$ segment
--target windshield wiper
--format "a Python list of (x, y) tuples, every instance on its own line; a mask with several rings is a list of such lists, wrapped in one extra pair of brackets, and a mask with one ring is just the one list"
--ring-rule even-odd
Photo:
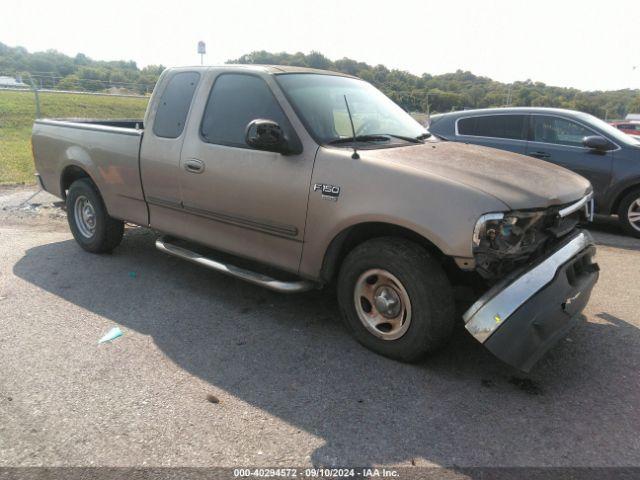
[(333, 145), (340, 144), (356, 142), (367, 142), (388, 141), (390, 140), (389, 135), (374, 134), (372, 135), (358, 135), (354, 137), (348, 137), (335, 139), (328, 142), (329, 145)]
[(340, 138), (327, 142), (331, 145), (355, 142), (367, 142), (390, 141), (390, 137), (396, 138), (405, 141), (412, 143), (424, 143), (423, 139), (431, 137), (431, 133), (426, 133), (422, 134), (417, 137), (413, 137), (394, 134), (386, 133), (377, 134), (357, 135), (354, 141), (354, 137)]
[(393, 134), (386, 134), (392, 137), (396, 138), (412, 143), (424, 143), (420, 137), (412, 137), (399, 135)]
[(431, 134), (427, 132), (425, 133), (420, 135), (416, 137), (413, 137), (400, 135), (388, 133), (380, 134), (375, 134), (377, 135), (391, 137), (406, 141), (412, 143), (424, 143), (423, 139), (427, 138), (432, 135)]

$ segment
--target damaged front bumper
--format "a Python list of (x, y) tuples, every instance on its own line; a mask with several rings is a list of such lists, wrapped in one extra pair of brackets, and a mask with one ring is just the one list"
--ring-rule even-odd
[(529, 268), (514, 273), (494, 286), (469, 308), (463, 317), (468, 331), (498, 358), (523, 371), (529, 371), (545, 352), (568, 332), (587, 303), (599, 275), (598, 265), (592, 261), (595, 251), (591, 235), (585, 231), (578, 231), (563, 242), (558, 248)]

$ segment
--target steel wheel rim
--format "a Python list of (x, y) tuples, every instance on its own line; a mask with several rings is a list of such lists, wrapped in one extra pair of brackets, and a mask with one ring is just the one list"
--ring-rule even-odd
[(76, 198), (74, 205), (74, 217), (77, 228), (83, 237), (90, 238), (95, 234), (96, 224), (96, 219), (95, 210), (92, 204), (87, 197), (81, 195)]
[(635, 230), (640, 231), (640, 198), (638, 198), (633, 202), (631, 203), (628, 209), (627, 216), (629, 223)]
[(411, 321), (411, 305), (408, 293), (397, 277), (383, 269), (369, 269), (360, 275), (356, 282), (354, 293), (354, 303), (359, 319), (368, 331), (378, 338), (385, 340), (395, 340), (403, 336), (409, 328)]

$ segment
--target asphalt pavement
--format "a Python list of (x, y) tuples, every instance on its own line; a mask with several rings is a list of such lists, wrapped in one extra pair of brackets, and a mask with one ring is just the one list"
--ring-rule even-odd
[[(93, 255), (80, 250), (69, 232), (64, 215), (48, 196), (27, 188), (1, 188), (0, 193), (0, 466), (369, 466), (640, 466), (640, 241), (622, 236), (612, 220), (601, 220), (593, 227), (602, 274), (581, 322), (527, 376), (500, 363), (460, 327), (444, 350), (416, 365), (406, 365), (376, 355), (357, 344), (341, 325), (332, 291), (320, 291), (290, 296), (273, 293), (157, 252), (152, 231), (129, 227), (121, 246), (110, 255)], [(98, 339), (115, 326), (124, 334), (110, 343), (98, 344)]]

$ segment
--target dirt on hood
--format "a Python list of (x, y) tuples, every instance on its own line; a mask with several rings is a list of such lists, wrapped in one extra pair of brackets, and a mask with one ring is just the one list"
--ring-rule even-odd
[(429, 174), (443, 177), (466, 185), (496, 197), (514, 210), (523, 209), (542, 208), (570, 203), (578, 200), (591, 190), (590, 182), (583, 177), (562, 167), (530, 157), (487, 147), (442, 141), (431, 141), (421, 145), (415, 145), (404, 147), (361, 151), (362, 155), (372, 159), (394, 162)]

